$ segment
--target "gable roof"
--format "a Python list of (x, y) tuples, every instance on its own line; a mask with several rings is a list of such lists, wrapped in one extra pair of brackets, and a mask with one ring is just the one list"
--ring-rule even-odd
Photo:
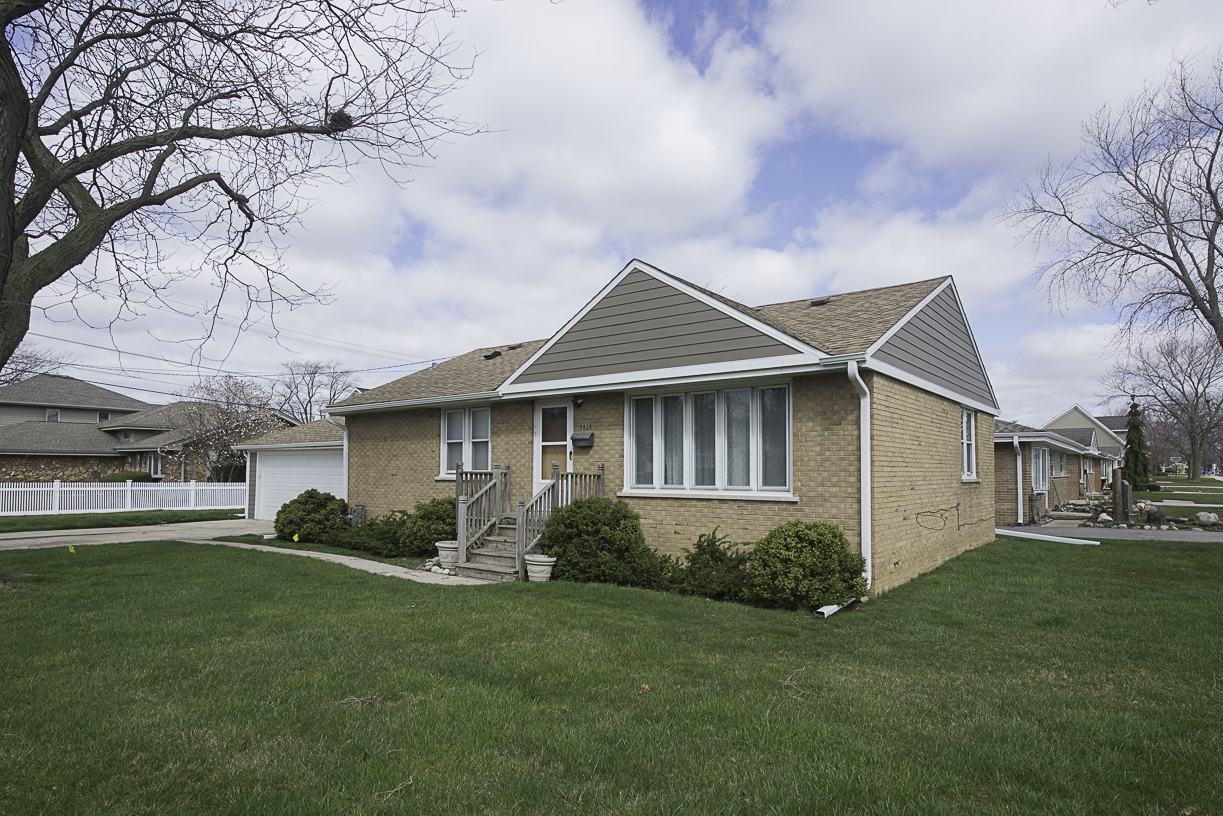
[(1072, 428), (1092, 428), (1098, 431), (1098, 438), (1105, 443), (1113, 443), (1124, 446), (1124, 440), (1111, 430), (1098, 418), (1092, 415), (1079, 405), (1075, 404), (1044, 424), (1045, 428), (1056, 429), (1060, 432)]
[(150, 407), (149, 404), (104, 388), (68, 376), (49, 374), (38, 374), (16, 383), (0, 388), (0, 403), (96, 410), (137, 411)]
[(779, 375), (845, 368), (849, 359), (981, 410), (996, 414), (997, 402), (950, 277), (755, 307), (746, 306), (634, 259), (550, 339), (494, 349), (502, 355), (486, 361), (487, 348), (477, 350), (328, 406), (335, 415), (436, 403), (649, 387), (661, 383), (696, 382), (757, 375), (764, 370)]
[[(481, 396), (486, 397), (500, 387), (511, 374), (547, 341), (535, 340), (522, 343), (478, 349), (405, 376), (389, 383), (354, 394), (330, 407), (366, 406), (390, 403), (396, 404)], [(498, 352), (497, 356), (486, 359), (484, 355)]]
[(115, 448), (115, 439), (92, 424), (37, 421), (30, 421), (0, 427), (0, 454), (37, 455), (89, 455), (112, 456), (119, 455)]
[(1019, 436), (1022, 442), (1041, 442), (1073, 452), (1083, 452), (1084, 446), (1062, 434), (1060, 431), (1056, 432), (1046, 429), (1035, 428), (1014, 422), (996, 419), (994, 423), (994, 441), (996, 445), (1010, 445), (1014, 436)]
[[(313, 446), (338, 445), (343, 443), (343, 429), (337, 427), (325, 419), (321, 419), (290, 428), (279, 429), (249, 440), (233, 447), (238, 450), (243, 450), (262, 447), (275, 447), (305, 445)], [(344, 424), (344, 417), (337, 417), (335, 421)]]
[(1108, 429), (1114, 432), (1123, 432), (1127, 430), (1128, 415), (1111, 415), (1109, 416), (1096, 416), (1094, 418)]

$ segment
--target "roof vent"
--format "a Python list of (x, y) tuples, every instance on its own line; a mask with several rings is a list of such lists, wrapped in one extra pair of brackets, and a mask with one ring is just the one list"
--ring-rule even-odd
[(498, 350), (493, 350), (485, 353), (482, 357), (486, 360), (490, 360), (495, 358), (501, 356), (501, 352)]
[(524, 345), (521, 343), (517, 343), (519, 344), (514, 344), (507, 347), (507, 350), (516, 350), (522, 347)]
[(826, 304), (830, 302), (832, 296), (822, 296), (824, 297), (819, 297), (812, 300), (809, 305), (810, 307), (821, 306)]

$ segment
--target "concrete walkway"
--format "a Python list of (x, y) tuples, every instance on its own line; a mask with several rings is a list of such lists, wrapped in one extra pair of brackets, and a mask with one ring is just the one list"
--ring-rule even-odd
[(356, 557), (252, 544), (214, 541), (217, 536), (265, 535), (273, 532), (272, 521), (226, 520), (136, 527), (102, 528), (56, 531), (43, 531), (0, 534), (0, 551), (164, 540), (224, 546), (305, 557), (339, 564), (373, 574), (407, 579), (421, 583), (457, 586), (471, 586), (486, 585), (493, 582), (459, 576), (442, 575)]

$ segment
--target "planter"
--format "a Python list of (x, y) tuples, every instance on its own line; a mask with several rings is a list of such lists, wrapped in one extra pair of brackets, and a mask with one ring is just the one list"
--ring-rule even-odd
[(556, 562), (556, 558), (538, 554), (526, 554), (524, 558), (529, 582), (541, 582), (549, 580), (554, 566)]
[(438, 541), (436, 545), (439, 555), (441, 568), (446, 569), (454, 567), (458, 564), (458, 541)]

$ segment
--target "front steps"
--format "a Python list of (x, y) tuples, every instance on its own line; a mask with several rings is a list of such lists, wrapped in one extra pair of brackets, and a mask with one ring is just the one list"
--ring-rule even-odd
[(518, 580), (515, 551), (516, 547), (516, 518), (512, 516), (503, 516), (500, 520), (495, 532), (484, 537), (481, 548), (469, 550), (467, 562), (455, 566), (456, 572), (462, 576), (490, 581), (509, 582)]

